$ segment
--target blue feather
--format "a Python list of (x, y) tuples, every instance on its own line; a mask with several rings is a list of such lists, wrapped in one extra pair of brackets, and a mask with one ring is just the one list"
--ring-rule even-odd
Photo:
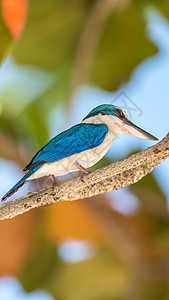
[(32, 169), (24, 176), (23, 177), (23, 178), (16, 183), (3, 197), (2, 200), (4, 200), (8, 197), (12, 196), (15, 192), (17, 192), (18, 189), (22, 187), (27, 179), (38, 170), (41, 166), (37, 167), (36, 167)]
[(46, 163), (50, 163), (55, 162), (70, 156), (96, 147), (100, 145), (104, 141), (105, 137), (108, 132), (108, 127), (104, 124), (91, 124), (81, 123), (63, 132), (52, 139), (38, 151), (24, 170), (29, 170), (37, 166), (41, 166)]
[(108, 127), (104, 124), (89, 124), (81, 123), (63, 132), (52, 139), (38, 151), (24, 170), (29, 170), (29, 172), (17, 183), (3, 196), (2, 200), (4, 200), (12, 195), (24, 184), (27, 179), (46, 163), (51, 163), (81, 152), (90, 149), (94, 148), (100, 145), (104, 140), (108, 132)]

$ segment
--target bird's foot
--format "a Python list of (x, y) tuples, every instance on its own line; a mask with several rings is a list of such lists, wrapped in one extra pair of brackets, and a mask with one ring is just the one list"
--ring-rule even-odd
[(81, 178), (81, 181), (84, 182), (86, 182), (84, 180), (84, 176), (92, 172), (88, 170), (81, 165), (77, 162), (76, 161), (76, 166), (79, 170), (83, 172), (83, 173), (80, 178)]
[(54, 175), (50, 175), (50, 178), (52, 182), (52, 187), (54, 190), (54, 186), (57, 185), (58, 185), (58, 184)]
[(85, 183), (84, 178), (84, 176), (92, 172), (90, 171), (87, 172), (89, 173), (83, 173), (80, 178), (83, 183)]

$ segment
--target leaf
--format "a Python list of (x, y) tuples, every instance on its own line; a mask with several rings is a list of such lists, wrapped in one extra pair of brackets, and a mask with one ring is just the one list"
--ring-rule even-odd
[[(36, 0), (31, 2), (28, 22), (22, 40), (17, 45), (14, 51), (14, 55), (19, 63), (25, 63), (56, 71), (59, 75), (65, 68), (67, 71), (67, 76), (71, 80), (72, 73), (71, 71), (74, 67), (74, 63), (79, 42), (92, 7), (93, 1), (80, 1), (74, 0), (57, 2), (53, 0), (47, 1)], [(141, 61), (157, 52), (157, 48), (146, 38), (145, 33), (146, 24), (145, 24), (142, 12), (143, 8), (140, 2), (132, 1), (125, 9), (119, 12), (114, 12), (108, 20), (97, 50), (96, 54), (93, 58), (93, 67), (89, 76), (90, 82), (107, 90), (113, 90), (128, 79), (132, 71)], [(67, 84), (66, 89), (68, 93), (69, 86)], [(85, 47), (89, 44), (86, 40)]]
[(14, 55), (18, 62), (30, 64), (52, 70), (57, 70), (57, 72), (71, 64), (73, 60), (78, 40), (80, 34), (88, 11), (90, 6), (86, 0), (79, 1), (75, 0), (65, 1), (57, 1), (53, 0), (47, 1), (36, 0), (30, 2), (30, 11), (27, 25), (21, 41), (15, 46)]
[(28, 1), (30, 0), (2, 0), (2, 14), (7, 27), (9, 30), (14, 40), (18, 40), (20, 37), (25, 26), (28, 9)]
[(2, 17), (0, 13), (0, 63), (8, 53), (9, 47), (11, 43), (12, 45), (12, 40), (8, 31), (5, 25)]
[(128, 80), (131, 73), (136, 66), (142, 61), (149, 56), (155, 54), (157, 51), (156, 47), (146, 38), (145, 33), (146, 24), (143, 20), (141, 8), (137, 5), (136, 1), (132, 1), (130, 6), (124, 11), (113, 13), (109, 19), (107, 23), (96, 54), (91, 75), (91, 83), (95, 85), (99, 86), (104, 89), (111, 91), (115, 89), (122, 83)]

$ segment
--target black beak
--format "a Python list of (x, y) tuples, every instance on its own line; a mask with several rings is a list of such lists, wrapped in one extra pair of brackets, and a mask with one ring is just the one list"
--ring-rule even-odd
[(128, 134), (130, 134), (137, 137), (150, 140), (157, 140), (155, 141), (159, 140), (154, 136), (140, 128), (134, 124), (129, 120), (125, 119), (126, 120), (122, 120), (124, 121), (124, 125), (125, 127), (128, 132)]

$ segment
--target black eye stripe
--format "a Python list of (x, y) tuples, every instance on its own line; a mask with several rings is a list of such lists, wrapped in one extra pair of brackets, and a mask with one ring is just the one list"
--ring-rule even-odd
[(106, 113), (102, 111), (98, 112), (102, 115), (106, 115)]
[(125, 116), (123, 112), (119, 109), (115, 109), (114, 112), (116, 115), (122, 119), (125, 119)]

